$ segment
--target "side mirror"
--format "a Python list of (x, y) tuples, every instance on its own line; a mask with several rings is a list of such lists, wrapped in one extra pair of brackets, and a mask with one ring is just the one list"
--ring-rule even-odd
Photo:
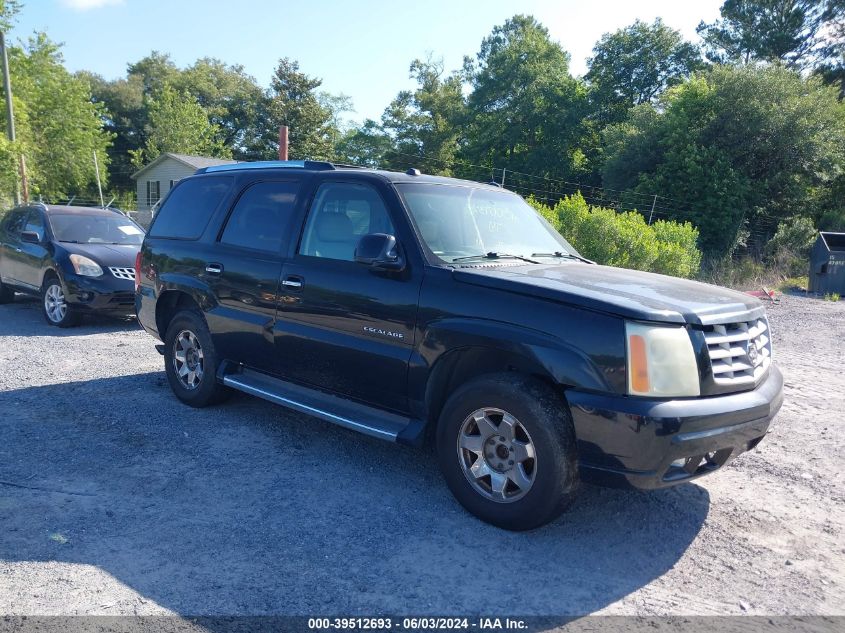
[(38, 233), (31, 231), (23, 231), (20, 235), (21, 241), (25, 243), (30, 243), (37, 244), (41, 242), (41, 239)]
[(355, 248), (355, 261), (360, 264), (368, 266), (373, 270), (397, 272), (403, 270), (406, 264), (405, 260), (401, 253), (395, 236), (379, 233), (363, 235)]

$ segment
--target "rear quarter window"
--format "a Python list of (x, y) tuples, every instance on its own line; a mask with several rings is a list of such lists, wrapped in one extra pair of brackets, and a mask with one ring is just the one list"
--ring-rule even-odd
[(150, 237), (195, 240), (201, 236), (211, 217), (232, 188), (233, 178), (224, 176), (211, 176), (189, 179), (180, 183), (172, 190), (156, 215), (149, 232)]

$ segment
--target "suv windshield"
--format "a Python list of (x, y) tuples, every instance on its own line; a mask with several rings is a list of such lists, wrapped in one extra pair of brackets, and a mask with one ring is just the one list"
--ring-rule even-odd
[(134, 222), (116, 213), (112, 216), (75, 214), (51, 214), (49, 220), (56, 241), (65, 242), (89, 244), (99, 243), (114, 244), (141, 245), (145, 233)]
[(397, 188), (401, 193), (423, 239), (431, 251), (443, 261), (449, 263), (465, 259), (517, 257), (522, 258), (577, 256), (577, 251), (519, 196), (512, 193), (468, 186), (411, 183), (397, 183)]

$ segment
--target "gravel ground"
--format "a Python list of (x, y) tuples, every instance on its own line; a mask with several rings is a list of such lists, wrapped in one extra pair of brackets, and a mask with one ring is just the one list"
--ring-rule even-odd
[(555, 523), (531, 533), (508, 533), (481, 523), (461, 510), (441, 481), (432, 452), (390, 445), (241, 395), (216, 408), (196, 411), (178, 403), (167, 385), (153, 340), (132, 323), (93, 320), (72, 331), (48, 328), (33, 301), (0, 308), (0, 614), (300, 614), (588, 614), (845, 614), (845, 479), (842, 459), (845, 434), (845, 303), (786, 296), (770, 308), (776, 360), (786, 376), (786, 402), (767, 439), (716, 475), (674, 489), (643, 493), (585, 487), (575, 507)]

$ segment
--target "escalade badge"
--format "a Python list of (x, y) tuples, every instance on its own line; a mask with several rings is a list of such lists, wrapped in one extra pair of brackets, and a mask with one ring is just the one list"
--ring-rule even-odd
[(364, 326), (363, 329), (365, 332), (395, 339), (404, 339), (404, 334), (390, 331), (379, 328), (368, 326)]

